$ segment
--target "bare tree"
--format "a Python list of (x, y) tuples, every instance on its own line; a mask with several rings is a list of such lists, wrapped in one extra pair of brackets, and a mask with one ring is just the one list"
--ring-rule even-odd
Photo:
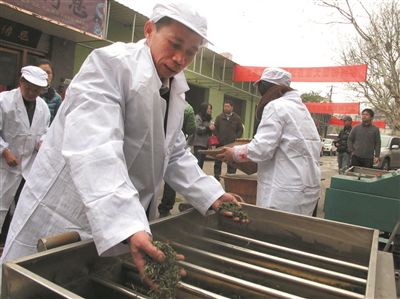
[(351, 89), (363, 96), (375, 107), (375, 109), (383, 114), (394, 133), (400, 133), (400, 83), (399, 79), (400, 67), (400, 6), (398, 0), (379, 1), (375, 2), (380, 6), (374, 11), (368, 11), (361, 1), (358, 1), (368, 19), (368, 24), (363, 26), (354, 11), (352, 5), (355, 1), (346, 0), (340, 1), (336, 0), (330, 1), (321, 1), (324, 6), (334, 9), (341, 15), (345, 22), (352, 25), (357, 33), (357, 38), (355, 42), (349, 44), (347, 48), (343, 50), (341, 57), (344, 64), (368, 64), (368, 70), (367, 81), (358, 83), (350, 84)]

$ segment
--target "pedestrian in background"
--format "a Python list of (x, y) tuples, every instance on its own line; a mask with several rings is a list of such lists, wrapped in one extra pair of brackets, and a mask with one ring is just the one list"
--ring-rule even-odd
[[(234, 109), (232, 101), (228, 100), (224, 102), (223, 108), (223, 112), (216, 117), (215, 124), (215, 129), (214, 133), (217, 137), (219, 141), (219, 146), (223, 146), (235, 142), (236, 138), (241, 138), (243, 133), (243, 125), (240, 116), (234, 112)], [(222, 160), (215, 160), (214, 167), (214, 176), (217, 180), (221, 180), (220, 179), (222, 164)], [(236, 168), (230, 164), (227, 164), (227, 174), (236, 174)]]
[(351, 156), (350, 155), (350, 151), (348, 147), (348, 138), (352, 129), (352, 118), (349, 116), (345, 116), (343, 119), (344, 125), (343, 129), (339, 132), (338, 138), (334, 143), (337, 149), (338, 157), (337, 155), (339, 174), (343, 174), (345, 170), (350, 167), (351, 162), (350, 160)]
[(26, 179), (30, 171), (42, 141), (42, 137), (46, 134), (50, 119), (50, 115), (49, 110), (45, 102), (39, 96), (48, 84), (46, 72), (35, 66), (26, 66), (21, 69), (20, 84), (18, 88), (0, 93), (0, 204), (0, 229), (1, 229), (8, 211), (14, 199), (17, 201)]
[(381, 141), (379, 128), (373, 125), (372, 123), (374, 116), (374, 110), (367, 108), (362, 111), (362, 122), (358, 125), (353, 128), (350, 133), (348, 139), (348, 147), (351, 154), (351, 166), (357, 166), (371, 168), (374, 166), (372, 165), (379, 163), (380, 152), (381, 148)]
[(199, 153), (199, 150), (204, 150), (208, 149), (208, 139), (212, 134), (215, 128), (215, 127), (212, 121), (212, 105), (208, 103), (202, 103), (200, 107), (200, 111), (195, 117), (196, 126), (196, 130), (193, 136), (193, 141), (192, 141), (194, 152), (194, 156), (197, 158), (199, 167), (203, 168), (205, 158), (205, 154)]
[(46, 59), (39, 59), (36, 63), (36, 65), (46, 72), (48, 76), (48, 86), (40, 96), (40, 97), (44, 99), (50, 111), (51, 116), (50, 123), (52, 122), (61, 104), (62, 100), (61, 96), (57, 92), (51, 85), (54, 75), (54, 73), (52, 65), (50, 61)]

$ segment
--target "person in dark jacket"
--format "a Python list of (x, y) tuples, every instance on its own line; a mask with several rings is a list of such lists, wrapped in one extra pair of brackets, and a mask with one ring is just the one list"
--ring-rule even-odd
[(379, 163), (379, 159), (381, 147), (381, 143), (380, 134), (379, 128), (372, 124), (374, 114), (373, 110), (367, 108), (362, 111), (362, 123), (354, 127), (350, 133), (348, 140), (348, 147), (351, 154), (351, 166), (357, 166), (371, 168), (373, 167), (373, 164)]
[[(242, 137), (243, 131), (243, 127), (242, 122), (240, 116), (233, 111), (233, 103), (228, 100), (224, 102), (223, 111), (220, 115), (218, 115), (215, 121), (215, 129), (214, 133), (217, 137), (219, 141), (219, 146), (226, 145), (235, 142), (236, 139)], [(222, 162), (221, 160), (216, 160), (214, 164), (214, 177), (218, 180), (220, 179)], [(227, 173), (232, 174), (236, 173), (236, 168), (228, 164), (227, 167)]]
[(45, 90), (40, 96), (40, 97), (44, 99), (47, 104), (50, 111), (51, 118), (50, 119), (50, 123), (52, 122), (61, 104), (62, 100), (61, 96), (57, 93), (57, 92), (51, 85), (54, 74), (52, 65), (50, 61), (46, 59), (39, 59), (36, 63), (36, 65), (46, 72), (48, 76), (48, 86)]
[(212, 119), (212, 105), (208, 103), (202, 103), (200, 107), (200, 111), (195, 117), (196, 126), (196, 130), (193, 135), (193, 139), (191, 143), (193, 146), (194, 151), (194, 155), (198, 160), (198, 164), (202, 169), (204, 162), (205, 158), (205, 154), (199, 153), (199, 150), (204, 150), (208, 149), (208, 139), (212, 134), (215, 128), (214, 124), (211, 119)]
[(343, 129), (339, 132), (338, 138), (334, 143), (337, 148), (337, 149), (338, 157), (337, 155), (339, 173), (342, 174), (350, 165), (350, 152), (347, 144), (348, 138), (352, 129), (352, 118), (349, 116), (345, 116), (343, 119), (344, 125)]

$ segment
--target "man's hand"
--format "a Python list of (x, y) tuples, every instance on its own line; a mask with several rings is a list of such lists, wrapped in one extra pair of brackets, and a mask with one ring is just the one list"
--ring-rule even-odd
[[(237, 200), (233, 195), (228, 193), (225, 193), (215, 201), (212, 205), (211, 208), (217, 212), (219, 212), (219, 208), (222, 203), (225, 202), (231, 202), (235, 203), (238, 207), (241, 207), (240, 203)], [(230, 218), (231, 217), (233, 217), (233, 213), (228, 211), (223, 211), (223, 215)]]
[(158, 250), (152, 243), (152, 238), (147, 232), (143, 231), (139, 231), (128, 238), (128, 242), (130, 247), (130, 251), (133, 259), (133, 261), (137, 268), (139, 272), (140, 276), (150, 287), (154, 288), (158, 287), (154, 283), (145, 276), (144, 271), (145, 265), (145, 261), (144, 257), (146, 253), (148, 255), (152, 258), (161, 264), (164, 260), (165, 256), (162, 251)]
[(374, 157), (374, 164), (378, 164), (380, 160), (379, 157)]
[(20, 164), (20, 162), (12, 152), (10, 149), (5, 149), (2, 153), (2, 155), (6, 161), (6, 162), (10, 167), (14, 167)]
[(228, 163), (232, 163), (234, 162), (233, 157), (233, 149), (228, 147), (224, 147), (221, 153), (216, 155), (216, 158), (224, 162)]
[[(140, 276), (145, 282), (148, 286), (155, 289), (159, 287), (155, 283), (145, 276), (145, 253), (156, 261), (160, 263), (164, 262), (165, 258), (165, 254), (152, 244), (152, 238), (147, 232), (143, 231), (139, 231), (128, 238), (128, 242), (130, 247), (130, 251), (135, 265), (139, 272)], [(176, 255), (177, 260), (184, 260), (184, 256), (180, 254)], [(180, 276), (185, 276), (186, 272), (181, 268)]]
[(231, 202), (238, 206), (240, 208), (242, 208), (240, 204), (232, 194), (226, 193), (225, 193), (213, 203), (211, 207), (216, 211), (223, 214), (225, 217), (232, 218), (235, 222), (239, 222), (247, 224), (250, 222), (246, 214), (246, 217), (240, 217), (234, 216), (233, 212), (222, 209), (220, 209), (221, 204), (225, 202)]

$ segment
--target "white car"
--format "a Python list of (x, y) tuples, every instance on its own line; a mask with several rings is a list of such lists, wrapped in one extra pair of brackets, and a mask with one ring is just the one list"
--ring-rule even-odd
[(334, 139), (326, 138), (324, 138), (323, 141), (323, 152), (324, 154), (328, 154), (329, 156), (334, 155), (336, 155), (336, 151), (337, 149), (335, 145), (334, 144)]
[(395, 169), (400, 169), (400, 137), (394, 136), (385, 135), (381, 135), (381, 151), (379, 163), (376, 165), (374, 167), (386, 170)]

